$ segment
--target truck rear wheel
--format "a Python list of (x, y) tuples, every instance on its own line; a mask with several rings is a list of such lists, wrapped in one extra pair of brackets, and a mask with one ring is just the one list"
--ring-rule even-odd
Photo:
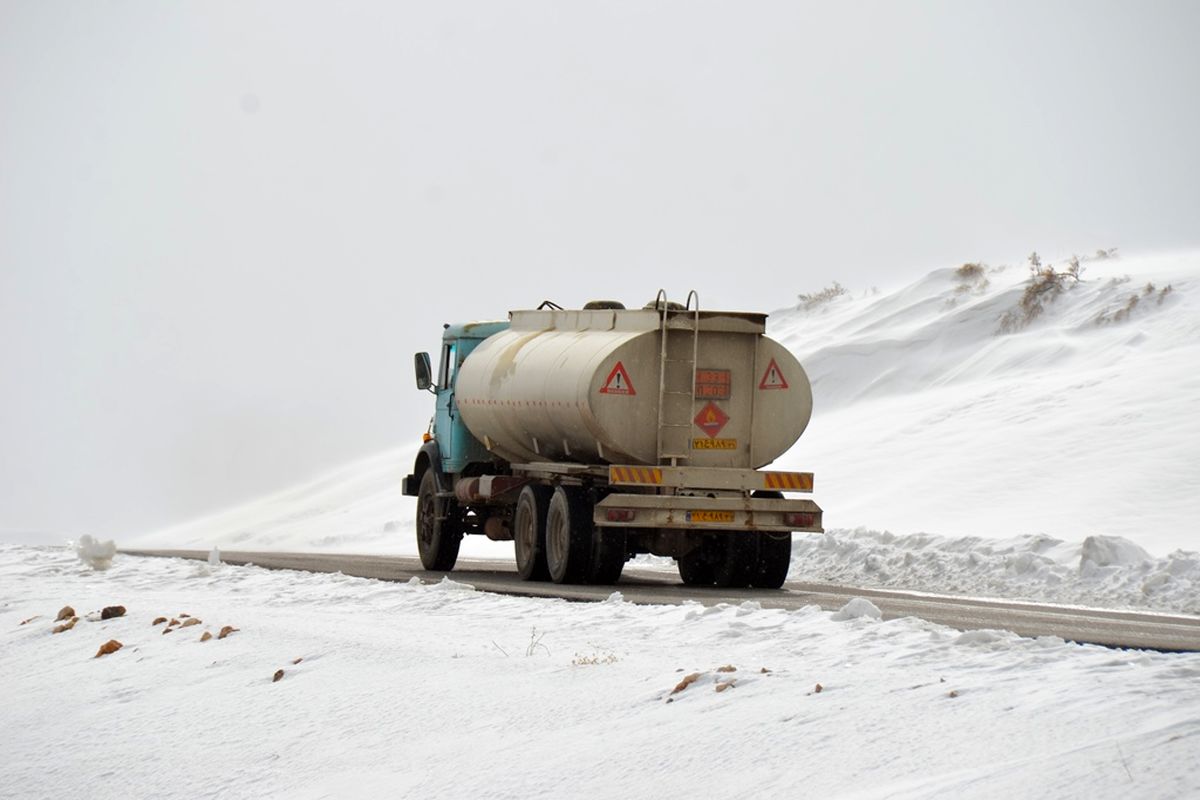
[(556, 583), (582, 583), (588, 578), (592, 559), (593, 529), (590, 507), (580, 489), (560, 486), (555, 488), (549, 502), (546, 520), (546, 562), (551, 579)]
[(418, 492), (416, 515), (416, 530), (419, 555), (423, 566), (426, 570), (445, 571), (452, 570), (457, 559), (463, 533), (456, 522), (457, 505), (454, 501), (440, 499), (437, 495), (438, 489), (436, 475), (431, 467), (423, 473)]
[[(775, 589), (780, 588), (786, 579), (790, 566), (792, 538), (791, 534), (769, 533), (764, 532), (757, 535), (757, 562), (751, 582), (754, 587)], [(766, 499), (781, 499), (785, 496), (780, 491), (754, 491), (751, 497)]]
[(776, 589), (781, 587), (785, 581), (790, 567), (792, 538), (790, 533), (764, 533), (758, 533), (758, 558), (751, 585), (758, 588)]
[(593, 551), (588, 580), (592, 584), (615, 584), (619, 579), (627, 559), (627, 538), (626, 531), (622, 529), (598, 529), (593, 531)]
[(523, 580), (529, 581), (533, 580), (542, 581), (548, 580), (550, 576), (546, 560), (546, 521), (548, 508), (552, 492), (548, 487), (528, 485), (521, 490), (515, 509), (513, 526), (516, 564), (518, 573)]
[(715, 567), (713, 561), (714, 547), (707, 542), (697, 546), (677, 559), (679, 572), (682, 582), (689, 586), (713, 586), (715, 579)]
[(736, 588), (747, 588), (756, 572), (758, 559), (758, 534), (741, 531), (727, 531), (716, 536), (718, 557), (715, 564), (714, 577), (714, 584), (719, 587)]

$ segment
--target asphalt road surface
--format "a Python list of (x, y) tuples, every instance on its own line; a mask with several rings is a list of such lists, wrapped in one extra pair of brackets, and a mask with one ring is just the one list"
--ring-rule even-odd
[[(530, 597), (554, 597), (577, 601), (601, 601), (618, 589), (626, 601), (641, 604), (680, 604), (689, 600), (708, 605), (757, 601), (764, 608), (798, 609), (810, 604), (834, 611), (854, 597), (868, 597), (882, 612), (884, 620), (912, 616), (961, 630), (998, 629), (1011, 631), (1023, 636), (1056, 636), (1071, 641), (1116, 647), (1177, 651), (1200, 651), (1200, 617), (1111, 610), (1016, 601), (790, 581), (780, 590), (685, 587), (673, 572), (627, 567), (617, 586), (582, 586), (520, 581), (514, 565), (499, 561), (460, 560), (452, 573), (425, 571), (417, 559), (395, 556), (269, 552), (221, 552), (222, 563), (314, 572), (340, 572), (357, 577), (404, 582), (415, 576), (426, 582), (439, 580), (445, 575), (482, 591)], [(131, 555), (207, 559), (208, 551), (188, 550), (122, 550)]]

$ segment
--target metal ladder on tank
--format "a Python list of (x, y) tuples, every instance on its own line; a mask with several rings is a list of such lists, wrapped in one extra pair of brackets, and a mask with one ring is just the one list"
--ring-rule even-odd
[[(689, 292), (681, 317), (686, 325), (673, 327), (668, 323), (670, 311), (665, 291), (660, 289), (654, 303), (660, 309), (660, 373), (657, 442), (657, 460), (659, 464), (678, 465), (678, 461), (690, 458), (687, 433), (693, 426), (692, 416), (695, 406), (695, 394), (700, 322), (698, 293), (694, 290)], [(670, 358), (668, 342), (672, 333), (692, 333), (691, 359)], [(667, 376), (670, 365), (686, 364), (690, 366), (690, 378), (688, 391), (669, 389)], [(667, 411), (668, 399), (681, 400), (684, 396), (690, 400), (685, 407), (685, 419), (670, 418)], [(676, 431), (685, 430), (683, 452), (671, 451), (667, 435), (669, 431)], [(673, 408), (680, 403), (671, 403)]]

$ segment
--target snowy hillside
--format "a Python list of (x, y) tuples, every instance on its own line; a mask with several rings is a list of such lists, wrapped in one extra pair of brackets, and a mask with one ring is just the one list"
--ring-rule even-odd
[(1066, 287), (1026, 328), (1000, 333), (1003, 315), (1018, 309), (1030, 275), (1027, 265), (989, 268), (965, 277), (956, 267), (937, 270), (911, 285), (890, 294), (854, 293), (772, 315), (771, 331), (797, 354), (814, 383), (815, 413), (807, 433), (779, 464), (812, 470), (828, 527), (999, 537), (1039, 533), (1072, 540), (1097, 534), (1126, 536), (1157, 555), (1178, 547), (1194, 548), (1194, 521), (1200, 517), (1200, 262), (1198, 253), (1181, 256), (1120, 258), (1084, 261), (1081, 281), (1065, 280)]
[[(1019, 306), (1029, 279), (1028, 266), (939, 269), (895, 293), (853, 292), (818, 298), (771, 315), (770, 332), (798, 354), (813, 380), (816, 412), (806, 434), (777, 464), (816, 472), (816, 498), (825, 509), (829, 535), (796, 537), (793, 578), (1200, 612), (1200, 558), (1195, 551), (1192, 521), (1200, 518), (1200, 375), (1200, 253), (1179, 256), (1094, 259), (1025, 327), (1003, 334), (1002, 317)], [(168, 529), (126, 545), (415, 553), (412, 499), (400, 496), (400, 480), (410, 469), (418, 442), (339, 469), (317, 480), (219, 514)], [(511, 559), (511, 545), (469, 537), (463, 555)]]

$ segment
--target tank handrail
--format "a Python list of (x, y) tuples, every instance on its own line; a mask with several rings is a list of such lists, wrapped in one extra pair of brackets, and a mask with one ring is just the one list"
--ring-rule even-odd
[(691, 304), (694, 297), (696, 302), (695, 311), (699, 312), (699, 299), (697, 291), (693, 289), (689, 291), (685, 305), (685, 310), (692, 310), (692, 306)]
[(536, 310), (564, 310), (563, 307), (547, 299), (542, 302), (537, 308)]
[(667, 295), (665, 289), (660, 288), (657, 293), (654, 302), (654, 309), (662, 311), (664, 315), (669, 305)]

